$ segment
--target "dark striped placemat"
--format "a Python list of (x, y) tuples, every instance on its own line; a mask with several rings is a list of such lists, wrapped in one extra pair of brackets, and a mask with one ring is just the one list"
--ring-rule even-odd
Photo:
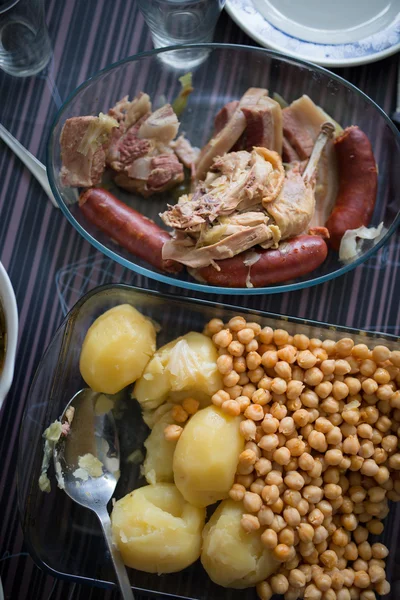
[[(166, 287), (126, 271), (94, 251), (50, 204), (39, 186), (8, 149), (0, 144), (0, 258), (9, 273), (15, 289), (20, 315), (20, 337), (14, 383), (0, 418), (0, 454), (2, 461), (0, 472), (0, 574), (7, 600), (110, 600), (119, 597), (117, 593), (85, 587), (58, 580), (40, 571), (26, 552), (17, 514), (16, 469), (18, 432), (32, 376), (45, 349), (66, 312), (84, 292), (101, 283), (119, 281), (165, 291)], [(13, 78), (0, 71), (0, 122), (36, 156), (44, 162), (46, 141), (51, 121), (61, 103), (76, 86), (104, 66), (119, 59), (151, 48), (151, 39), (133, 0), (49, 0), (46, 4), (47, 18), (55, 56), (46, 71), (36, 77), (25, 79)], [(398, 334), (400, 330), (398, 303), (400, 285), (396, 276), (400, 257), (400, 240), (398, 232), (386, 247), (362, 266), (341, 278), (317, 287), (284, 295), (219, 298), (212, 299), (297, 316), (308, 317), (332, 323)], [(340, 74), (362, 89), (389, 114), (394, 106), (398, 57), (392, 57), (378, 63), (358, 68), (341, 69)], [(215, 41), (256, 45), (223, 13), (216, 30)], [(193, 295), (190, 291), (179, 290), (181, 296)]]

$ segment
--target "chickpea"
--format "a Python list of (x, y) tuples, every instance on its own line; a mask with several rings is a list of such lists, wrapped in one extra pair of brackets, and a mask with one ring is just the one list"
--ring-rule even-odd
[(278, 540), (280, 544), (284, 544), (290, 547), (295, 545), (294, 544), (294, 529), (290, 527), (286, 527), (279, 533), (278, 538)]
[(389, 553), (388, 549), (384, 544), (380, 543), (374, 543), (371, 548), (373, 558), (379, 559), (383, 559), (387, 557)]
[[(227, 349), (231, 356), (234, 357), (238, 358), (242, 357), (243, 354), (245, 350), (245, 346), (237, 340), (233, 340), (229, 345)], [(239, 363), (236, 363), (241, 365), (244, 363), (245, 366), (245, 361), (239, 361)], [(235, 367), (235, 360), (233, 359), (232, 363), (233, 367), (234, 369)]]
[[(268, 451), (272, 451), (273, 450), (279, 446), (279, 440), (277, 435), (275, 434), (265, 434), (258, 443), (258, 446), (264, 450)], [(258, 405), (254, 405), (252, 406), (256, 406)]]
[(344, 558), (349, 561), (356, 561), (358, 557), (358, 552), (357, 545), (353, 542), (349, 542), (344, 548)]
[(243, 529), (244, 529), (246, 533), (252, 533), (250, 532), (256, 531), (260, 528), (260, 524), (257, 517), (255, 515), (249, 514), (243, 514), (243, 515), (241, 519), (241, 525)]
[(165, 427), (164, 432), (164, 436), (167, 441), (177, 441), (182, 433), (183, 429), (180, 425), (170, 424)]
[(235, 501), (242, 501), (246, 492), (246, 488), (242, 485), (237, 483), (234, 483), (229, 493), (230, 498)]
[(260, 510), (257, 514), (257, 516), (261, 526), (269, 526), (273, 523), (274, 514), (271, 508), (264, 505), (263, 505)]
[(239, 464), (248, 465), (254, 465), (257, 460), (257, 454), (253, 451), (255, 450), (247, 449), (242, 451), (239, 455)]
[(378, 389), (378, 384), (375, 380), (371, 378), (366, 378), (362, 383), (362, 388), (365, 393), (370, 395), (375, 393)]
[(304, 573), (299, 569), (294, 569), (289, 572), (289, 584), (296, 589), (304, 587), (306, 583), (306, 577)]
[(271, 398), (270, 392), (261, 388), (256, 390), (253, 394), (251, 398), (252, 402), (261, 406), (264, 406), (270, 402)]
[(342, 528), (339, 528), (333, 533), (332, 538), (333, 543), (340, 547), (345, 547), (349, 544), (350, 536), (348, 532)]
[(249, 383), (249, 379), (246, 373), (241, 373), (239, 376), (238, 385), (239, 385), (243, 386)]
[(368, 574), (365, 570), (360, 570), (355, 572), (354, 583), (355, 586), (362, 589), (368, 588), (370, 584), (370, 578)]
[(228, 393), (230, 398), (233, 399), (233, 400), (242, 395), (242, 386), (236, 385), (235, 386), (229, 387), (224, 388), (224, 391)]
[(346, 410), (345, 408), (342, 413), (342, 417), (345, 422), (350, 425), (357, 425), (360, 419), (360, 412), (356, 409), (352, 409)]
[[(326, 434), (326, 440), (328, 444), (335, 445), (339, 445), (342, 440), (343, 436), (341, 431), (340, 428), (335, 426)], [(343, 457), (342, 455), (342, 459), (343, 461)], [(341, 463), (338, 464), (341, 465)]]
[(351, 513), (350, 514), (346, 514), (342, 515), (341, 520), (341, 522), (344, 528), (349, 531), (353, 531), (357, 528), (358, 524), (358, 520), (355, 514)]
[(345, 398), (349, 395), (349, 389), (345, 383), (337, 380), (333, 383), (332, 391), (332, 395), (335, 399), (340, 401), (341, 400)]
[(282, 420), (287, 414), (287, 409), (285, 405), (281, 404), (277, 401), (271, 406), (270, 410), (270, 414), (274, 417), (279, 420)]
[(269, 460), (264, 457), (260, 457), (256, 462), (254, 466), (254, 468), (258, 477), (263, 477), (270, 473), (272, 469), (272, 465), (270, 460)]
[(392, 354), (388, 348), (382, 345), (380, 345), (375, 347), (372, 351), (372, 356), (373, 360), (377, 363), (383, 362), (389, 359), (391, 355)]
[(279, 377), (276, 377), (272, 380), (271, 385), (271, 391), (276, 393), (279, 394), (283, 394), (286, 392), (287, 388), (287, 382), (283, 379)]
[(338, 449), (329, 449), (325, 454), (325, 461), (327, 465), (330, 465), (335, 466), (339, 465), (343, 457), (342, 451)]
[(316, 367), (312, 367), (312, 368), (307, 369), (304, 374), (304, 383), (305, 383), (310, 386), (316, 386), (321, 383), (324, 377), (324, 375), (320, 369)]
[(239, 427), (241, 435), (247, 440), (253, 440), (255, 439), (256, 429), (256, 425), (253, 420), (249, 419), (248, 419), (241, 422)]
[(376, 596), (374, 591), (372, 590), (363, 590), (360, 595), (360, 600), (376, 600)]
[(296, 361), (297, 352), (296, 348), (291, 345), (285, 345), (287, 346), (280, 347), (278, 351), (277, 350), (278, 357), (280, 360), (286, 362), (284, 363), (292, 364)]
[(285, 483), (289, 489), (298, 490), (302, 489), (304, 486), (304, 479), (301, 475), (301, 474), (295, 471), (289, 471), (284, 478)]
[(243, 500), (243, 505), (245, 510), (250, 513), (256, 513), (260, 510), (262, 505), (262, 501), (261, 497), (257, 494), (252, 492), (247, 492), (246, 490)]
[(263, 490), (261, 494), (262, 498), (267, 505), (269, 505), (273, 504), (277, 501), (279, 497), (279, 492), (280, 494), (278, 487), (275, 485), (266, 485)]
[(363, 424), (358, 425), (357, 430), (357, 434), (362, 438), (367, 439), (371, 439), (373, 434), (373, 430), (370, 424), (365, 423)]
[(298, 461), (298, 463), (301, 469), (305, 471), (311, 471), (313, 468), (315, 463), (314, 459), (311, 455), (306, 452), (303, 453), (303, 454), (299, 456)]
[(400, 390), (398, 390), (391, 396), (390, 400), (390, 404), (391, 408), (398, 409), (400, 409)]
[(361, 473), (367, 476), (372, 476), (376, 475), (379, 470), (379, 467), (373, 459), (365, 459), (360, 469)]
[(287, 362), (283, 361), (278, 361), (274, 367), (276, 375), (281, 378), (287, 381), (291, 379), (292, 370), (290, 366)]
[(273, 593), (272, 589), (270, 585), (267, 581), (262, 581), (264, 582), (261, 582), (256, 585), (256, 589), (258, 597), (261, 600), (271, 600)]
[(224, 324), (222, 320), (217, 318), (213, 318), (206, 325), (204, 333), (207, 335), (212, 336), (220, 331), (224, 328)]
[(305, 388), (307, 389), (301, 394), (300, 398), (303, 405), (309, 408), (317, 408), (319, 404), (319, 398), (315, 392), (310, 389)]
[(221, 409), (227, 414), (231, 416), (236, 416), (240, 415), (241, 411), (241, 409), (239, 403), (235, 400), (230, 399), (230, 400), (225, 401), (222, 405)]
[(314, 580), (314, 582), (318, 589), (322, 591), (323, 592), (327, 592), (331, 587), (331, 578), (325, 573), (320, 573)]
[(233, 361), (232, 356), (226, 355), (222, 355), (218, 357), (217, 362), (217, 367), (220, 373), (224, 375), (229, 373), (232, 371), (233, 367)]
[(278, 533), (283, 530), (286, 526), (286, 523), (282, 516), (278, 514), (274, 514), (273, 520), (270, 526), (270, 528), (277, 532)]
[(279, 471), (274, 469), (270, 473), (269, 472), (265, 478), (265, 483), (268, 485), (274, 485), (279, 486), (283, 483), (283, 479), (282, 475)]
[(381, 401), (383, 401), (379, 403), (381, 409), (385, 408), (390, 411), (390, 406), (389, 408), (387, 404), (395, 393), (391, 385), (380, 385), (377, 390), (376, 393), (377, 398)]
[(281, 465), (286, 465), (290, 462), (291, 456), (290, 450), (285, 447), (281, 447), (274, 451), (273, 456), (273, 460), (277, 463)]
[(292, 527), (296, 527), (300, 525), (301, 519), (300, 515), (297, 509), (289, 506), (290, 507), (286, 507), (283, 511), (283, 516), (288, 525)]
[(320, 452), (324, 452), (326, 451), (328, 447), (326, 439), (324, 434), (315, 430), (312, 430), (307, 440), (311, 447), (316, 450)]
[(352, 347), (351, 354), (352, 356), (358, 359), (366, 359), (370, 356), (370, 352), (368, 348), (365, 344), (358, 344)]
[(172, 409), (171, 414), (172, 418), (178, 423), (182, 423), (186, 422), (189, 416), (187, 412), (185, 411), (181, 405), (174, 405)]
[(270, 344), (273, 340), (273, 330), (271, 327), (265, 326), (267, 327), (262, 328), (259, 333), (258, 336), (261, 343), (266, 344)]
[(254, 421), (259, 421), (263, 420), (264, 416), (263, 407), (257, 404), (252, 404), (245, 410), (244, 415), (245, 417)]
[(307, 600), (321, 600), (322, 598), (322, 591), (318, 589), (314, 583), (312, 583), (306, 586), (304, 593), (304, 599)]
[(384, 596), (388, 594), (389, 594), (391, 588), (390, 583), (386, 580), (379, 582), (375, 585), (376, 592), (381, 596)]
[(246, 359), (247, 368), (250, 370), (253, 370), (257, 368), (261, 363), (261, 356), (256, 351), (252, 351), (247, 354)]
[(215, 345), (220, 347), (223, 348), (227, 348), (232, 341), (232, 335), (228, 329), (223, 329), (218, 332), (214, 334), (212, 338)]
[(292, 417), (297, 427), (303, 427), (308, 424), (309, 420), (309, 415), (307, 411), (308, 410), (302, 409), (297, 410), (293, 413)]
[[(246, 372), (247, 368), (246, 361), (244, 357), (241, 356), (233, 358), (233, 368), (236, 372), (240, 374), (244, 374)], [(232, 342), (229, 347), (234, 343), (239, 345), (239, 342)]]
[[(286, 562), (291, 555), (291, 548), (285, 544), (278, 544), (273, 551), (273, 554), (274, 558), (280, 562)], [(279, 577), (279, 575), (272, 578), (271, 579), (271, 583), (273, 578), (275, 577)]]
[(261, 357), (261, 364), (266, 368), (274, 368), (278, 361), (278, 356), (276, 351), (272, 350), (267, 350)]
[(320, 407), (322, 410), (330, 415), (334, 415), (338, 413), (339, 409), (339, 402), (331, 396), (329, 396), (321, 403)]

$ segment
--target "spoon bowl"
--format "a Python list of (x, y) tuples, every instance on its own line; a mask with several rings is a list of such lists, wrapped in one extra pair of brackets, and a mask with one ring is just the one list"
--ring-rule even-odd
[(125, 600), (134, 600), (133, 594), (127, 573), (119, 552), (113, 544), (110, 518), (106, 507), (114, 492), (119, 476), (120, 456), (117, 429), (111, 410), (113, 404), (105, 396), (88, 389), (84, 389), (75, 394), (64, 410), (61, 420), (66, 431), (54, 449), (53, 456), (56, 475), (59, 487), (63, 488), (69, 497), (82, 506), (94, 511), (99, 519), (106, 539), (122, 595)]

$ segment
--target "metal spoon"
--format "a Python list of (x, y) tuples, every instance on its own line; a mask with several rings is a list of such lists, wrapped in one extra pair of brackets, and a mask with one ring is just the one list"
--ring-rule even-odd
[[(96, 408), (96, 403), (100, 395), (89, 389), (83, 389), (74, 396), (67, 406), (61, 418), (61, 422), (65, 421), (67, 409), (72, 406), (74, 410), (73, 420), (68, 435), (63, 436), (53, 452), (54, 464), (59, 486), (63, 488), (70, 498), (79, 504), (95, 512), (100, 521), (111, 557), (122, 595), (125, 600), (134, 600), (134, 598), (126, 569), (119, 552), (112, 542), (111, 523), (107, 509), (107, 505), (113, 494), (118, 480), (120, 463), (118, 438), (115, 422), (111, 411), (101, 414)], [(87, 454), (91, 454), (101, 462), (103, 475), (94, 477), (90, 476), (85, 480), (88, 471), (80, 469), (79, 458)]]

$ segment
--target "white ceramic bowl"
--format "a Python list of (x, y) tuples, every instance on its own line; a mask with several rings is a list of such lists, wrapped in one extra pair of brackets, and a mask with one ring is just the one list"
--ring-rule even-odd
[(3, 369), (0, 373), (0, 410), (11, 385), (13, 377), (18, 335), (18, 314), (16, 300), (13, 288), (7, 273), (0, 261), (0, 303), (4, 313), (7, 338), (6, 342), (5, 359)]

